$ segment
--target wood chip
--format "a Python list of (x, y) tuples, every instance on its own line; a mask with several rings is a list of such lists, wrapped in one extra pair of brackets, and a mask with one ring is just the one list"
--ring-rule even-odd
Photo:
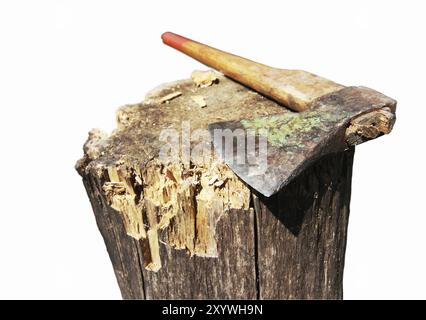
[(218, 188), (223, 186), (225, 182), (226, 181), (220, 180), (219, 180), (215, 182), (214, 185), (215, 187), (219, 187)]
[(208, 185), (213, 185), (219, 178), (219, 176), (218, 175), (214, 175), (208, 182)]
[(213, 71), (202, 71), (196, 70), (192, 72), (191, 77), (191, 78), (198, 87), (207, 87), (212, 85), (213, 84), (218, 82), (218, 79), (216, 75)]
[(164, 103), (168, 102), (173, 99), (182, 95), (182, 92), (178, 91), (177, 91), (166, 95), (161, 98), (160, 99), (160, 103)]
[(198, 96), (191, 96), (191, 98), (199, 107), (203, 108), (207, 106), (206, 101), (205, 101), (203, 96), (202, 96), (196, 95)]

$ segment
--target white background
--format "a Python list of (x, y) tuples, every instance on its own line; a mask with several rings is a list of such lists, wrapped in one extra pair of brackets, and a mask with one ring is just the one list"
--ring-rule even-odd
[(424, 153), (425, 101), (426, 13), (424, 1), (191, 1), (57, 1), (1, 1), (0, 6), (0, 162), (0, 298), (121, 298), (112, 268), (81, 181), (73, 166), (82, 153), (82, 146), (91, 127), (113, 130), (115, 108), (125, 104), (141, 101), (146, 91), (160, 83), (187, 77), (193, 69), (206, 69), (198, 63), (162, 44), (160, 36), (163, 31), (172, 31), (228, 51), (277, 67), (304, 69), (344, 84), (370, 86), (398, 100), (397, 122), (392, 134), (360, 146), (356, 150), (344, 285), (345, 299), (408, 298), (426, 298), (426, 259), (425, 255), (426, 231)]

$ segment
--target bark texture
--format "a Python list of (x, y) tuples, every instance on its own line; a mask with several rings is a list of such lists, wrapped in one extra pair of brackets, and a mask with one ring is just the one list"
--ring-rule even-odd
[(257, 265), (259, 277), (259, 296), (264, 299), (341, 299), (343, 295), (343, 276), (351, 187), (351, 179), (354, 149), (345, 152), (326, 156), (307, 169), (274, 197), (268, 198), (254, 196), (254, 205), (256, 214), (257, 230)]

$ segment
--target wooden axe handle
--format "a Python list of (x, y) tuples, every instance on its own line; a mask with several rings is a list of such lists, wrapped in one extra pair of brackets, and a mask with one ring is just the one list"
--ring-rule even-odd
[(314, 100), (324, 95), (344, 88), (344, 86), (313, 74), (302, 70), (290, 70), (274, 68), (214, 48), (178, 35), (170, 32), (166, 32), (161, 36), (164, 43), (182, 52), (204, 64), (221, 72), (225, 75), (247, 86), (295, 111), (305, 111)]

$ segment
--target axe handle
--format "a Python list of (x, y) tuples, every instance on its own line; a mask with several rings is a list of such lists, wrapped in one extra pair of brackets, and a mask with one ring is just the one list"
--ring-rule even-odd
[(166, 32), (161, 36), (164, 43), (182, 52), (204, 64), (243, 84), (276, 101), (295, 111), (305, 111), (314, 100), (324, 95), (338, 90), (344, 88), (344, 86), (313, 74), (302, 70), (290, 70), (274, 68), (214, 48), (178, 35), (170, 32)]

